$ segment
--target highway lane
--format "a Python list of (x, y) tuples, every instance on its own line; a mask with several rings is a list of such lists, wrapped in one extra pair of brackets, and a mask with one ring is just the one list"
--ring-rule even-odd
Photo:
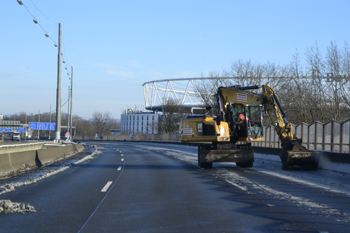
[[(217, 165), (212, 169), (199, 169), (195, 164), (196, 148), (175, 145), (144, 143), (114, 142), (90, 142), (97, 145), (101, 154), (96, 154), (93, 159), (75, 165), (64, 171), (30, 185), (18, 187), (16, 191), (1, 195), (0, 199), (8, 199), (14, 202), (29, 203), (36, 208), (37, 213), (17, 214), (0, 214), (1, 232), (168, 232), (346, 232), (349, 226), (349, 195), (345, 192), (336, 192), (317, 185), (284, 177), (286, 173), (277, 176), (270, 171), (258, 168), (248, 169), (238, 168), (229, 164)], [(313, 176), (323, 172), (318, 170)]]

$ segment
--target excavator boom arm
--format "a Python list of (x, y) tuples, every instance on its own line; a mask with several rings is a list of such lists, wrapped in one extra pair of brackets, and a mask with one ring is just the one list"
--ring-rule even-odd
[[(284, 168), (294, 165), (304, 165), (313, 169), (317, 169), (319, 160), (319, 153), (308, 151), (302, 144), (302, 140), (295, 137), (292, 131), (292, 124), (288, 122), (286, 115), (282, 108), (276, 93), (272, 88), (266, 85), (260, 86), (252, 86), (242, 87), (238, 86), (230, 87), (225, 87), (219, 88), (218, 93), (220, 97), (221, 110), (228, 102), (234, 103), (238, 103), (244, 99), (245, 104), (262, 104), (265, 108), (274, 127), (279, 137), (283, 149), (280, 154), (281, 161)], [(259, 94), (247, 92), (247, 90), (260, 89), (261, 88), (263, 93)], [(239, 98), (239, 95), (243, 95), (244, 98)], [(226, 103), (221, 103), (223, 98)]]

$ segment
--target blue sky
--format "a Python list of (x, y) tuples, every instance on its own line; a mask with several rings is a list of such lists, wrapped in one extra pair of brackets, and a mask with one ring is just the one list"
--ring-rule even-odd
[[(238, 59), (251, 60), (258, 63), (273, 62), (281, 65), (289, 64), (297, 48), (303, 61), (306, 48), (314, 45), (316, 40), (323, 55), (330, 41), (336, 41), (341, 48), (346, 40), (349, 44), (350, 1), (294, 0), (265, 1), (205, 0), (107, 0), (103, 1), (51, 0), (21, 0), (54, 41), (58, 41), (58, 23), (62, 23), (63, 52), (65, 61), (62, 71), (62, 104), (67, 100), (69, 80), (64, 68), (66, 64), (74, 67), (73, 82), (73, 113), (82, 117), (90, 118), (95, 111), (110, 112), (114, 118), (120, 118), (121, 110), (144, 105), (142, 84), (147, 81), (176, 78), (188, 78), (205, 76), (210, 72), (220, 72), (224, 69), (229, 69), (232, 63)], [(33, 23), (33, 19), (24, 6), (20, 6), (16, 0), (4, 0), (0, 4), (0, 114), (8, 115), (23, 111), (28, 113), (49, 112), (50, 103), (54, 112), (56, 105), (57, 69), (57, 49), (50, 38), (46, 38), (40, 26)], [(67, 113), (67, 104), (61, 110)]]

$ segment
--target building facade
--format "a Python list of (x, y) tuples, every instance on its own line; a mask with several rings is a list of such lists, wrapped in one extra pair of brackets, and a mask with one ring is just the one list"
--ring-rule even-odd
[(21, 125), (20, 121), (16, 121), (0, 120), (0, 133), (7, 132), (23, 132), (23, 125)]
[(144, 112), (136, 110), (129, 109), (122, 112), (121, 117), (121, 133), (125, 132), (129, 133), (132, 132), (135, 134), (139, 133), (148, 134), (157, 134), (158, 122), (159, 118), (159, 114), (152, 112)]

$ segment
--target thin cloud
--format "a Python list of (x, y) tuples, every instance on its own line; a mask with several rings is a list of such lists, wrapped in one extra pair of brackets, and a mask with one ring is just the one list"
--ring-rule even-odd
[(120, 77), (133, 77), (134, 75), (135, 74), (131, 71), (121, 71), (107, 70), (106, 72), (112, 75)]
[(104, 68), (112, 69), (121, 68), (117, 66), (112, 64), (94, 63), (96, 62), (89, 62), (87, 63), (93, 66)]
[(130, 60), (129, 63), (130, 65), (136, 68), (142, 68), (144, 67), (140, 64), (139, 64), (137, 60)]

